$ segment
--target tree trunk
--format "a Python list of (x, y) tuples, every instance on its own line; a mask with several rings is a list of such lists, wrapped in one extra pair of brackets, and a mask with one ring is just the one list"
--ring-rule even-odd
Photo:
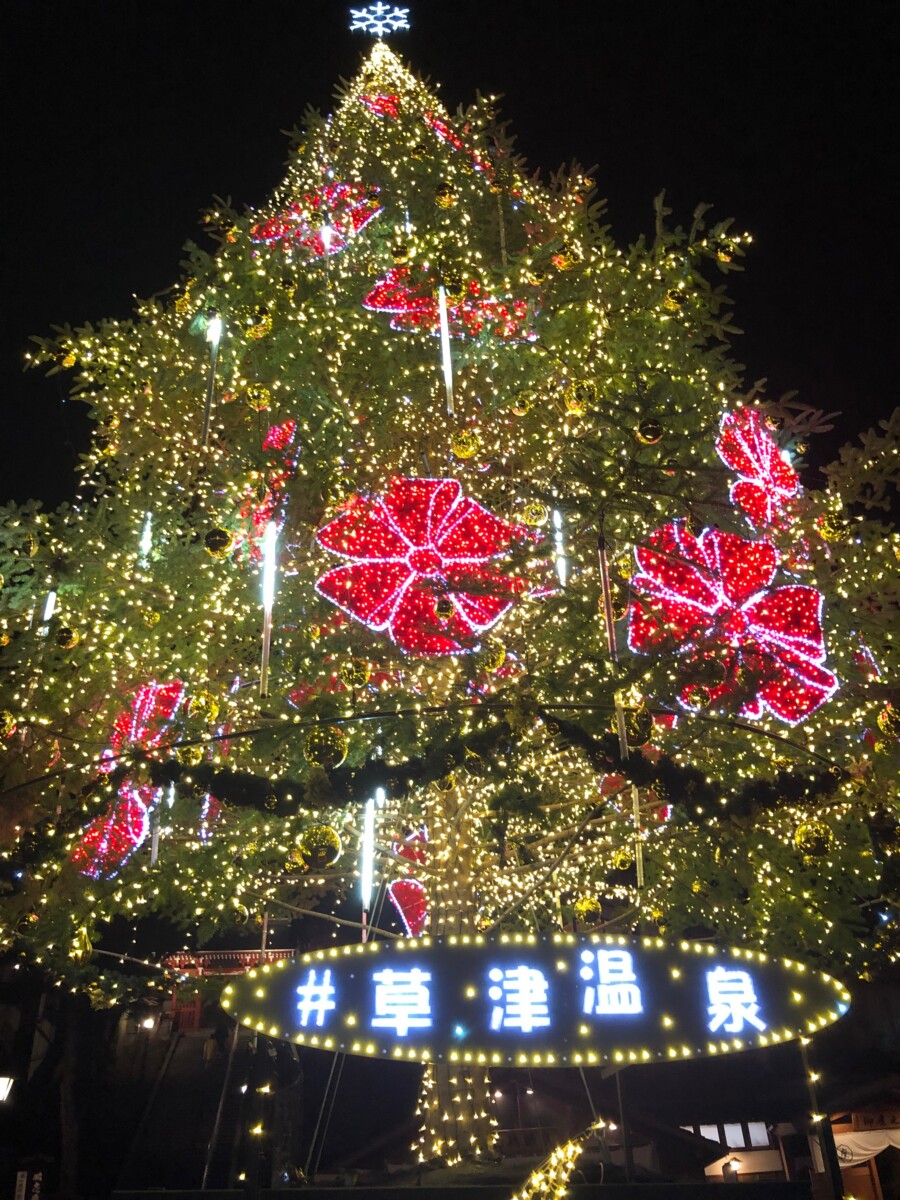
[(62, 1200), (74, 1200), (78, 1195), (79, 1145), (79, 1128), (77, 1112), (77, 1088), (80, 1033), (80, 1016), (77, 998), (69, 996), (63, 1008), (63, 1045), (59, 1077), (60, 1147), (59, 1194)]
[[(477, 930), (478, 879), (489, 866), (483, 835), (485, 816), (477, 795), (478, 781), (467, 781), (462, 788), (433, 795), (428, 806), (429, 847), (427, 884), (431, 899), (430, 931), (435, 937)], [(494, 1158), (495, 1122), (491, 1114), (490, 1083), (487, 1068), (468, 1064), (434, 1063), (427, 1068), (421, 1085), (418, 1113), (423, 1119), (418, 1148), (420, 1161), (442, 1158), (452, 1165), (462, 1160)]]

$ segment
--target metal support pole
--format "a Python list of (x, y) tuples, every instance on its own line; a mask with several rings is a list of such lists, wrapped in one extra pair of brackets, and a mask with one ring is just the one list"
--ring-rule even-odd
[(619, 1069), (616, 1073), (616, 1085), (620, 1124), (622, 1135), (626, 1184), (631, 1185), (634, 1181), (634, 1166), (632, 1146), (627, 1122), (623, 1099), (622, 1077), (623, 1071)]
[[(825, 1113), (814, 1124), (825, 1167), (825, 1174), (828, 1182), (830, 1200), (844, 1200), (843, 1180), (829, 1115)], [(805, 1040), (801, 1038), (798, 1045), (812, 1115), (819, 1115), (820, 1111), (815, 1080), (808, 1059)]]

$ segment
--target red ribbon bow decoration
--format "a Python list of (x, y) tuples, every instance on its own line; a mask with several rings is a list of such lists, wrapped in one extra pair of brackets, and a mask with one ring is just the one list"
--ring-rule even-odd
[[(476, 337), (487, 331), (503, 341), (534, 340), (536, 335), (531, 327), (532, 308), (527, 299), (516, 297), (500, 300), (488, 293), (477, 279), (469, 278), (459, 296), (447, 299), (447, 316), (450, 336), (457, 338)], [(363, 306), (370, 310), (392, 314), (391, 327), (398, 331), (421, 330), (436, 334), (440, 324), (440, 310), (436, 290), (436, 281), (423, 269), (398, 266), (389, 269), (362, 300)]]
[(784, 459), (781, 451), (767, 430), (762, 415), (756, 410), (742, 408), (733, 413), (725, 413), (721, 422), (719, 436), (715, 444), (717, 452), (724, 463), (742, 477), (730, 485), (730, 495), (733, 503), (744, 511), (753, 525), (758, 528), (772, 524), (777, 515), (783, 515), (782, 511), (789, 500), (798, 495), (800, 488), (799, 476), (793, 466)]
[[(407, 876), (390, 882), (387, 888), (388, 894), (402, 921), (409, 937), (419, 937), (427, 925), (429, 913), (429, 903), (427, 889), (418, 879)], [(418, 865), (425, 865), (427, 854), (427, 836), (424, 829), (412, 832), (403, 842), (393, 844), (392, 848), (395, 854), (409, 862), (412, 868)]]
[[(713, 652), (726, 669), (726, 681), (709, 690), (714, 699), (736, 691), (743, 696), (753, 687), (756, 697), (742, 706), (742, 716), (761, 717), (766, 709), (775, 717), (792, 725), (805, 719), (836, 692), (838, 678), (823, 666), (827, 655), (821, 624), (822, 594), (806, 585), (771, 586), (779, 563), (777, 549), (769, 542), (748, 540), (730, 533), (708, 529), (696, 538), (680, 519), (655, 531), (635, 552), (640, 571), (631, 579), (636, 596), (629, 605), (628, 646), (636, 653), (665, 651), (702, 657)], [(681, 696), (682, 705), (690, 707), (690, 687)]]
[[(149, 831), (149, 813), (159, 800), (159, 789), (146, 785), (137, 785), (127, 777), (119, 787), (118, 796), (105, 813), (90, 823), (83, 832), (79, 843), (72, 852), (71, 860), (89, 878), (107, 880), (115, 877), (131, 856), (143, 843)], [(167, 684), (150, 683), (139, 688), (130, 709), (122, 712), (115, 720), (109, 750), (104, 753), (103, 771), (112, 771), (121, 752), (130, 746), (148, 750), (159, 745), (185, 695), (184, 685), (177, 680)]]
[(525, 583), (488, 565), (515, 545), (533, 537), (528, 530), (507, 523), (464, 494), (457, 480), (394, 477), (384, 497), (353, 496), (337, 517), (321, 528), (315, 537), (321, 546), (351, 561), (327, 572), (315, 584), (318, 593), (376, 632), (385, 631), (402, 650), (427, 655), (464, 653), (475, 648), (478, 638), (504, 615)]
[(250, 238), (257, 243), (289, 243), (306, 251), (310, 259), (318, 259), (341, 252), (348, 244), (382, 209), (377, 197), (380, 189), (357, 183), (334, 182), (323, 185), (318, 191), (305, 194), (301, 201), (292, 202), (280, 213), (253, 227)]

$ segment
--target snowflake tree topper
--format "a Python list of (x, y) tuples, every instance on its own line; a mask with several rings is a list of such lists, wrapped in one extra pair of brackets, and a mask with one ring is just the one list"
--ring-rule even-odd
[(370, 34), (380, 39), (391, 33), (409, 30), (409, 8), (390, 5), (379, 0), (362, 8), (351, 8), (351, 31), (358, 31)]

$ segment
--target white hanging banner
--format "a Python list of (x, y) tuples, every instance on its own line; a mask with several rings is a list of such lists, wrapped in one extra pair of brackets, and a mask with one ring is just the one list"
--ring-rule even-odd
[(895, 1130), (859, 1131), (834, 1134), (838, 1160), (842, 1166), (851, 1166), (866, 1161), (891, 1146), (900, 1149), (900, 1129)]

